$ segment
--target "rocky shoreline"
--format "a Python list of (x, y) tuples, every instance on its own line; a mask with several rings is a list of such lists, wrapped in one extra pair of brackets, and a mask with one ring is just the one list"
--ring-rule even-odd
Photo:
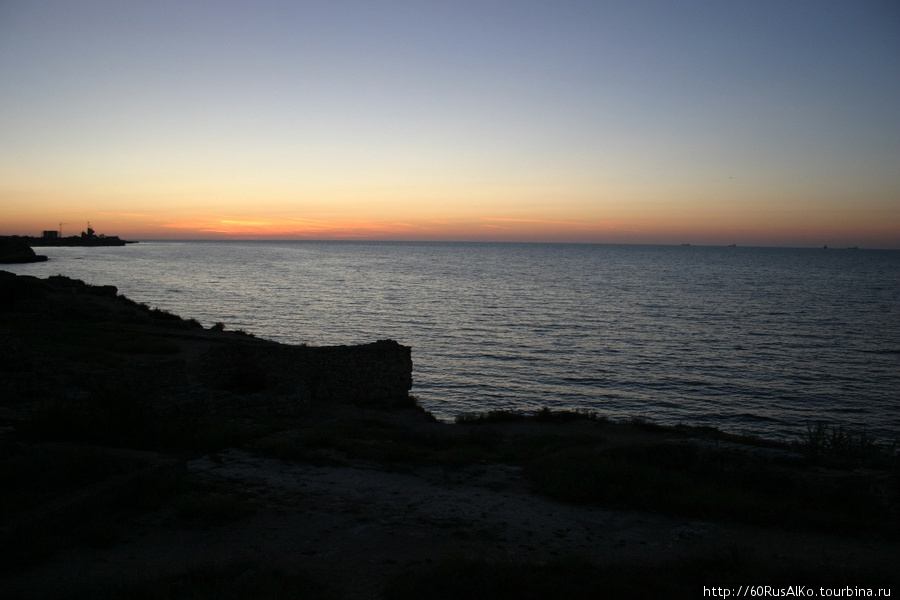
[(0, 363), (0, 508), (0, 596), (7, 598), (188, 597), (432, 598), (445, 597), (703, 597), (703, 585), (754, 584), (897, 586), (895, 568), (900, 552), (900, 468), (895, 447), (825, 426), (790, 445), (730, 435), (707, 428), (663, 427), (642, 421), (616, 423), (590, 412), (465, 415), (452, 424), (436, 421), (411, 398), (412, 350), (389, 340), (356, 347), (319, 348), (286, 346), (188, 320), (126, 300), (111, 286), (94, 286), (63, 277), (39, 279), (0, 272), (0, 342), (6, 350)]
[[(359, 346), (322, 347), (290, 346), (256, 338), (241, 332), (226, 331), (220, 325), (206, 330), (198, 322), (140, 305), (118, 295), (115, 286), (96, 286), (57, 275), (43, 280), (0, 271), (0, 302), (11, 326), (6, 332), (8, 348), (7, 364), (18, 365), (4, 381), (5, 397), (43, 401), (89, 402), (102, 394), (121, 395), (121, 401), (136, 403), (153, 415), (203, 415), (247, 411), (285, 415), (298, 415), (310, 402), (352, 402), (390, 405), (407, 401), (412, 382), (411, 349), (388, 339)], [(51, 352), (41, 351), (47, 342), (54, 345)]]

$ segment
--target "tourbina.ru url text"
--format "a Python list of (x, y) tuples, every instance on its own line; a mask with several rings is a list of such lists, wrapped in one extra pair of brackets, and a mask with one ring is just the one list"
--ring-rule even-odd
[(727, 598), (732, 597), (742, 598), (749, 597), (757, 598), (778, 597), (789, 597), (800, 598), (807, 597), (830, 598), (886, 598), (891, 597), (891, 588), (871, 588), (854, 586), (836, 587), (823, 587), (789, 586), (783, 587), (763, 585), (749, 586), (742, 585), (737, 587), (727, 587), (703, 586), (703, 597)]

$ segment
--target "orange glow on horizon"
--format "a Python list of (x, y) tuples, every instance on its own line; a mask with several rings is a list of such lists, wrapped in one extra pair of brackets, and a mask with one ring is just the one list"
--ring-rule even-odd
[[(420, 241), (473, 241), (690, 244), (774, 246), (855, 246), (873, 248), (900, 248), (899, 229), (892, 215), (858, 214), (853, 219), (842, 215), (810, 214), (800, 211), (782, 211), (774, 219), (770, 213), (708, 213), (699, 218), (695, 215), (675, 215), (665, 211), (610, 211), (610, 218), (572, 218), (572, 214), (561, 214), (555, 218), (532, 209), (529, 216), (507, 216), (498, 211), (492, 215), (465, 217), (456, 215), (439, 218), (398, 214), (395, 219), (381, 219), (361, 213), (357, 219), (322, 212), (314, 217), (255, 216), (245, 210), (238, 213), (210, 214), (199, 211), (168, 216), (162, 213), (114, 211), (88, 212), (92, 226), (97, 232), (129, 239), (273, 239)], [(64, 235), (76, 235), (87, 227), (87, 221), (71, 217), (73, 210), (68, 209), (56, 223), (23, 216), (0, 223), (0, 235), (40, 235), (43, 230), (57, 229), (62, 221)]]

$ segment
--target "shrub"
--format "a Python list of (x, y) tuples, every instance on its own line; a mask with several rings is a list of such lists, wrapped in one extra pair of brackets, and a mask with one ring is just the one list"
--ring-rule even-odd
[(796, 445), (812, 460), (833, 466), (876, 465), (886, 465), (897, 460), (897, 442), (887, 445), (880, 443), (865, 431), (857, 432), (846, 429), (841, 425), (835, 425), (822, 422), (807, 424), (806, 433), (801, 436)]

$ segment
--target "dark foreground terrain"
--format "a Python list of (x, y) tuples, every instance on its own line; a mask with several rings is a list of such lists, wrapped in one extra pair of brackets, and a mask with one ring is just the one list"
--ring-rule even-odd
[[(705, 428), (663, 427), (641, 420), (615, 424), (595, 413), (539, 411), (529, 415), (505, 412), (461, 416), (455, 424), (437, 422), (400, 391), (407, 389), (403, 348), (389, 344), (327, 352), (275, 347), (246, 334), (211, 328), (121, 298), (112, 287), (97, 287), (61, 277), (41, 280), (0, 274), (0, 598), (493, 598), (704, 597), (704, 587), (797, 586), (900, 591), (896, 567), (900, 560), (900, 469), (895, 446), (834, 425), (812, 425), (789, 444), (736, 436)], [(348, 382), (345, 394), (323, 372)]]

